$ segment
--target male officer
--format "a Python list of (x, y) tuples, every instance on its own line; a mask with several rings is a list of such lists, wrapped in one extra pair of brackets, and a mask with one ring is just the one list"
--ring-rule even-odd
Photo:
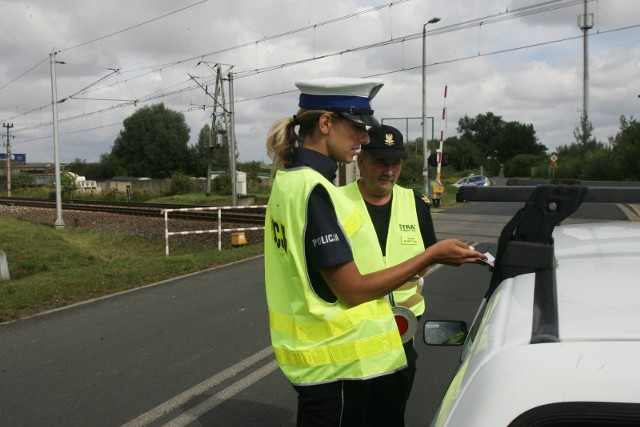
[[(380, 249), (388, 268), (402, 262), (437, 242), (431, 217), (429, 200), (422, 193), (395, 185), (402, 170), (402, 161), (408, 157), (404, 149), (402, 134), (395, 128), (384, 125), (369, 129), (370, 144), (362, 146), (357, 162), (361, 177), (358, 181), (340, 189), (366, 213), (375, 227)], [(409, 367), (390, 375), (378, 378), (374, 381), (378, 390), (372, 394), (374, 401), (370, 405), (375, 408), (381, 425), (402, 425), (407, 401), (413, 384), (417, 354), (413, 346), (413, 333), (419, 317), (424, 313), (425, 305), (421, 292), (423, 279), (418, 275), (389, 295), (390, 303), (398, 309), (407, 325), (413, 326), (403, 336), (404, 347)]]

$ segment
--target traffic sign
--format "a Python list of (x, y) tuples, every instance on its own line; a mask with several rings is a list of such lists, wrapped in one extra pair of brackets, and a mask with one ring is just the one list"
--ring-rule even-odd
[(556, 154), (552, 154), (550, 158), (551, 162), (553, 162), (553, 163), (557, 162), (558, 158)]

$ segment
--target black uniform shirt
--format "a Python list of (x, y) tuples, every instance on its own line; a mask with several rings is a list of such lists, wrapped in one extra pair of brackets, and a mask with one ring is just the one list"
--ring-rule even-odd
[[(316, 186), (309, 196), (307, 208), (307, 223), (305, 233), (305, 255), (311, 286), (319, 297), (328, 302), (336, 302), (337, 298), (330, 289), (320, 274), (320, 270), (341, 264), (353, 261), (353, 256), (350, 244), (337, 217), (329, 196), (323, 186)], [(338, 168), (336, 162), (324, 155), (315, 151), (302, 148), (294, 148), (293, 161), (289, 168), (304, 167), (310, 167), (324, 176), (327, 180), (332, 181)]]
[[(381, 206), (371, 204), (365, 201), (366, 206), (374, 226), (383, 255), (386, 255), (386, 246), (388, 235), (392, 204), (392, 198), (389, 202)], [(423, 199), (422, 193), (414, 190), (414, 197), (415, 207), (419, 224), (420, 231), (423, 239), (423, 243), (425, 248), (429, 247), (437, 242), (429, 206)]]

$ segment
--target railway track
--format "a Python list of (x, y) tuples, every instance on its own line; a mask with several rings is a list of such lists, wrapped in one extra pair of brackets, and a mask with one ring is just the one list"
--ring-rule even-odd
[[(162, 211), (170, 209), (199, 208), (203, 206), (158, 204), (148, 203), (118, 202), (82, 201), (76, 200), (62, 200), (62, 210), (70, 210), (102, 212), (126, 215), (153, 217), (157, 218), (162, 216)], [(256, 207), (254, 208), (226, 208), (221, 210), (222, 221), (236, 223), (260, 225), (264, 224), (265, 216), (265, 207)], [(35, 207), (47, 209), (56, 209), (56, 202), (49, 200), (22, 198), (11, 198), (1, 197), (0, 205)], [(169, 214), (170, 219), (177, 219), (211, 221), (216, 220), (218, 215), (217, 210), (203, 210), (183, 212), (174, 211)]]

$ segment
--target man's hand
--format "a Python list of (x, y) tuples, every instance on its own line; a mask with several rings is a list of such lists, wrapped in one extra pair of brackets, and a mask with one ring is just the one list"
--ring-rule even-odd
[(443, 240), (429, 247), (427, 251), (431, 250), (432, 251), (431, 255), (436, 263), (454, 266), (458, 266), (467, 263), (475, 263), (479, 259), (486, 260), (486, 256), (467, 244), (457, 239), (446, 239), (448, 240)]

